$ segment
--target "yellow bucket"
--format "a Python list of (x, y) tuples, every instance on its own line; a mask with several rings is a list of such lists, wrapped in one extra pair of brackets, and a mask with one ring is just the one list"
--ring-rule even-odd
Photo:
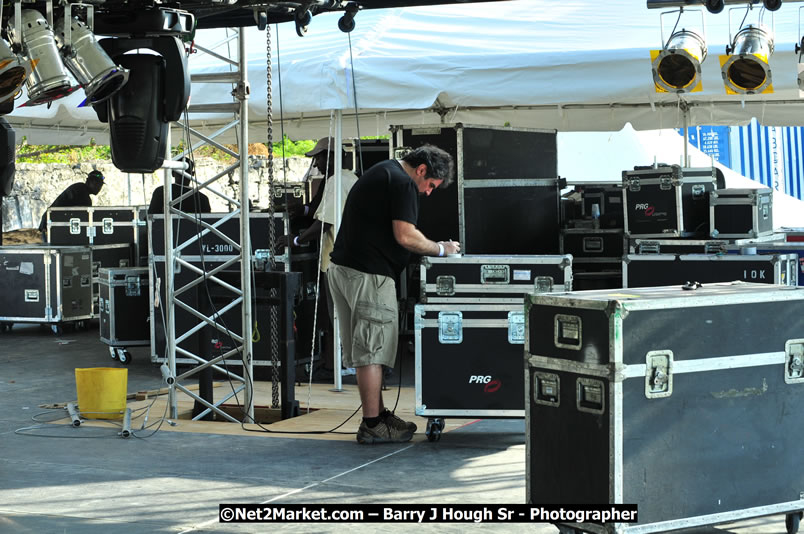
[(78, 406), (81, 416), (88, 419), (121, 419), (126, 408), (127, 386), (127, 368), (111, 368), (101, 367), (99, 368), (75, 368), (75, 375)]

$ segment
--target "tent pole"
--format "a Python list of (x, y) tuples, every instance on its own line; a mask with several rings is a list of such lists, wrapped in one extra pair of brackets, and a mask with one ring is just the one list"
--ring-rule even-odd
[(683, 159), (683, 166), (688, 166), (688, 109), (685, 107), (683, 107), (683, 128), (684, 132)]
[[(334, 230), (336, 237), (340, 226), (342, 199), (341, 175), (342, 165), (342, 121), (343, 115), (342, 110), (335, 110), (335, 145), (338, 149), (335, 152), (335, 173), (334, 177), (335, 197), (335, 221)], [(341, 373), (342, 363), (342, 357), (340, 339), (339, 321), (336, 310), (334, 310), (333, 325), (333, 337), (334, 351), (333, 374), (334, 384), (333, 389), (336, 391), (342, 391), (342, 377)], [(356, 153), (354, 153), (354, 159), (360, 156)], [(323, 298), (328, 298), (325, 294)]]

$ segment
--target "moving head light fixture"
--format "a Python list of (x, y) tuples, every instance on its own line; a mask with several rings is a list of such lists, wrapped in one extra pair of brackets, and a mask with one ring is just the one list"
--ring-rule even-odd
[[(33, 70), (26, 83), (29, 99), (24, 105), (37, 105), (51, 102), (69, 95), (81, 86), (88, 97), (82, 105), (102, 102), (110, 97), (124, 85), (128, 78), (128, 71), (114, 63), (99, 44), (91, 30), (93, 6), (84, 4), (68, 4), (64, 6), (62, 15), (54, 25), (37, 10), (20, 8), (20, 2), (15, 2), (15, 12), (9, 23), (8, 32), (13, 42), (33, 64)], [(72, 6), (86, 7), (89, 25), (72, 15)], [(48, 19), (52, 19), (52, 5), (48, 3)], [(70, 73), (76, 78), (78, 85), (73, 84)]]
[[(742, 26), (726, 48), (726, 54), (720, 56), (721, 72), (727, 94), (760, 94), (773, 92), (772, 81), (772, 74), (769, 63), (770, 58), (774, 51), (774, 32), (762, 23), (762, 16), (767, 9), (761, 10), (757, 24), (744, 24), (745, 18), (752, 9), (752, 5), (748, 3)], [(731, 9), (729, 13), (729, 27), (731, 32)]]
[[(651, 50), (652, 71), (656, 92), (682, 93), (695, 92), (702, 90), (701, 79), (701, 63), (707, 58), (707, 51), (703, 13), (699, 10), (693, 10), (701, 14), (701, 33), (685, 29), (675, 30), (684, 11), (682, 7), (677, 10), (662, 13), (660, 17), (660, 24), (662, 31), (662, 50)], [(662, 21), (664, 15), (678, 12), (676, 24), (669, 38), (665, 42)]]

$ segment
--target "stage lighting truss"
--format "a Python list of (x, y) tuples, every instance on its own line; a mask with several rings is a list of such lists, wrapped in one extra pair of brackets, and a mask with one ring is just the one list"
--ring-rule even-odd
[[(684, 93), (701, 91), (701, 65), (706, 58), (707, 52), (703, 14), (702, 10), (687, 10), (698, 12), (701, 18), (701, 24), (699, 32), (686, 29), (676, 30), (684, 11), (683, 7), (677, 10), (665, 12), (660, 15), (660, 21), (662, 41), (662, 50), (651, 50), (652, 73), (656, 92)], [(678, 13), (678, 18), (669, 38), (665, 41), (662, 20), (664, 15)]]
[[(726, 54), (720, 56), (721, 73), (727, 94), (760, 94), (773, 92), (772, 79), (772, 74), (769, 62), (774, 50), (774, 33), (773, 28), (769, 28), (762, 23), (762, 16), (767, 9), (761, 8), (758, 23), (754, 24), (744, 24), (736, 34), (731, 39), (731, 14), (734, 9), (729, 12), (730, 44), (726, 49)], [(752, 5), (748, 3), (746, 10), (751, 11)], [(748, 16), (747, 12), (743, 20)]]

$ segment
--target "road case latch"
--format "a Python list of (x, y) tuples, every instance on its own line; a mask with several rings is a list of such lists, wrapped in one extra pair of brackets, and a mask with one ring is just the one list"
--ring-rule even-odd
[(451, 275), (441, 275), (436, 277), (436, 294), (440, 296), (451, 296), (455, 294), (455, 277)]
[(113, 219), (111, 218), (103, 218), (102, 221), (102, 233), (107, 235), (115, 233), (114, 232), (113, 223)]
[(523, 311), (510, 311), (508, 314), (508, 340), (510, 344), (524, 344), (525, 336), (525, 317)]
[(139, 275), (133, 275), (131, 276), (126, 276), (126, 287), (125, 292), (126, 296), (141, 296), (141, 286), (140, 279)]
[(481, 284), (508, 284), (510, 281), (510, 267), (507, 265), (481, 265)]
[(673, 352), (668, 350), (651, 351), (646, 354), (645, 394), (647, 398), (660, 398), (669, 397), (672, 393), (672, 372)]
[(638, 178), (632, 178), (628, 180), (628, 190), (633, 192), (637, 192), (641, 190), (640, 181)]
[(704, 197), (706, 192), (706, 187), (702, 184), (695, 184), (691, 189), (692, 199), (700, 199)]
[(785, 344), (785, 353), (786, 357), (785, 370), (785, 383), (799, 383), (804, 382), (804, 339), (788, 340)]
[(534, 289), (536, 293), (552, 292), (554, 285), (554, 281), (553, 277), (549, 276), (537, 276), (534, 281)]
[(557, 407), (560, 405), (560, 379), (558, 375), (551, 373), (540, 372), (536, 371), (533, 375), (533, 399), (534, 403), (548, 406)]
[(73, 235), (77, 235), (81, 233), (80, 226), (80, 222), (81, 222), (79, 218), (73, 218), (69, 219), (69, 233)]
[(579, 377), (576, 383), (576, 398), (578, 411), (596, 414), (603, 414), (605, 410), (605, 388), (602, 381), (594, 379)]
[(439, 313), (438, 321), (439, 327), (439, 342), (443, 344), (460, 344), (462, 341), (462, 312), (458, 311), (454, 312), (443, 311)]
[(672, 177), (668, 176), (664, 176), (659, 179), (660, 183), (660, 190), (671, 190), (673, 186), (673, 182)]

